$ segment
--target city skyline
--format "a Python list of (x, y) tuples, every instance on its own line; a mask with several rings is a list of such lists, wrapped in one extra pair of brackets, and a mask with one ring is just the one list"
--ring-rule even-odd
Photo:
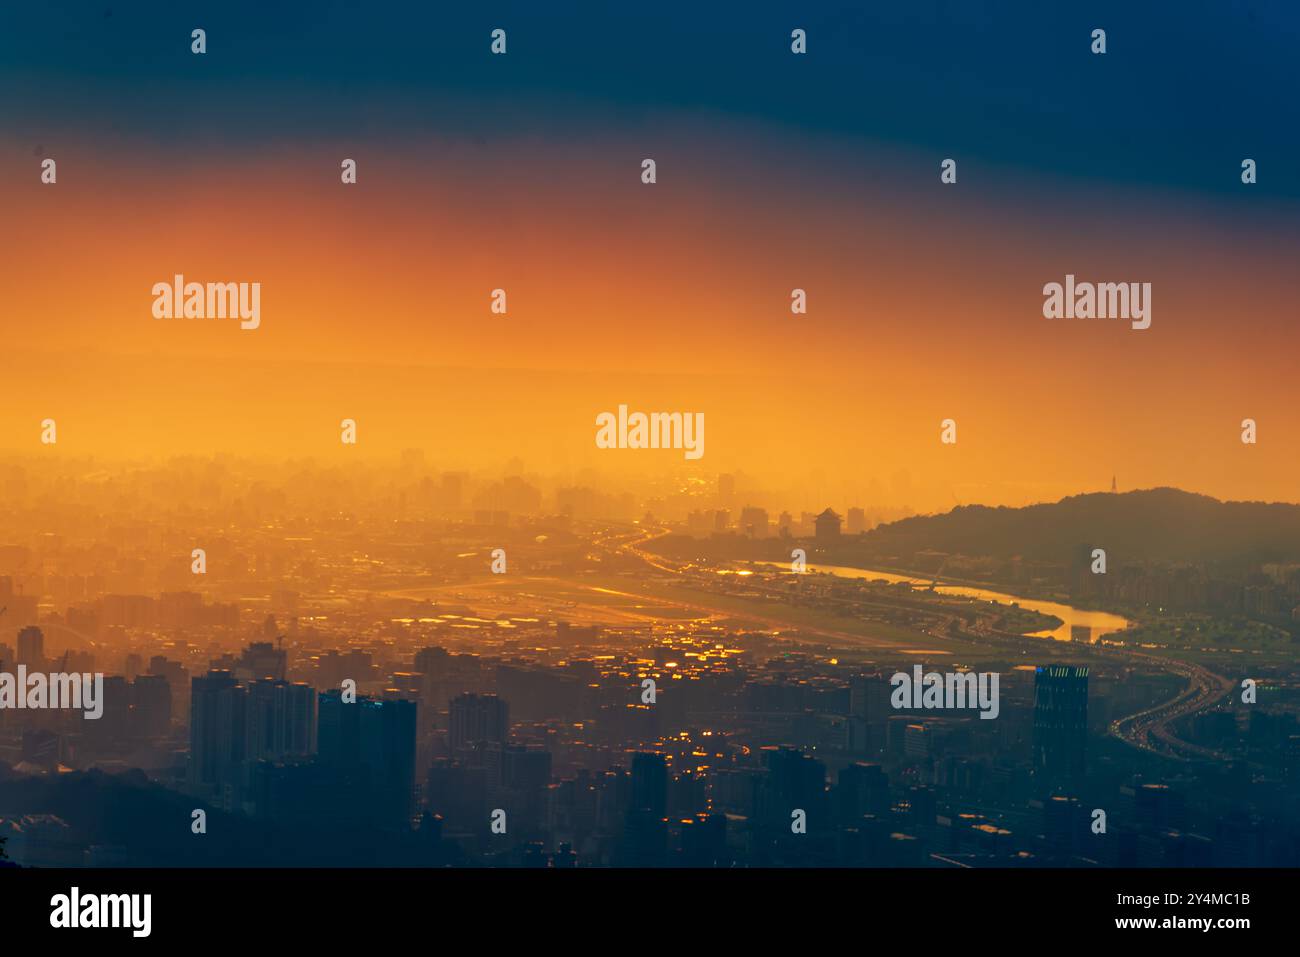
[(124, 939), (387, 943), (389, 927), (501, 946), (513, 932), (578, 944), (689, 939), (737, 951), (747, 935), (857, 922), (872, 942), (1044, 941), (1095, 930), (1282, 928), (1300, 845), (1300, 419), (1296, 412), (1296, 265), (1300, 257), (1300, 12), (1282, 0), (1147, 6), (934, 0), (707, 5), (320, 3), (72, 3), (0, 6), (0, 875), (8, 933), (73, 929)]

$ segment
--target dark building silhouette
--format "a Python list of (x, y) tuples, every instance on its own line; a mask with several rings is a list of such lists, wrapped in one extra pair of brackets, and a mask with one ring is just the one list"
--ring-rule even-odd
[(191, 699), (192, 681), (189, 673), (180, 662), (170, 661), (163, 655), (156, 655), (150, 658), (148, 674), (165, 677), (170, 687), (172, 698), (171, 712), (183, 721), (191, 713)]
[(837, 809), (841, 820), (847, 824), (855, 823), (866, 814), (884, 814), (888, 812), (890, 803), (888, 778), (880, 764), (861, 762), (856, 762), (841, 769), (838, 774)]
[(1082, 781), (1084, 775), (1087, 727), (1088, 667), (1049, 665), (1036, 668), (1033, 750), (1035, 772), (1052, 788), (1071, 787)]
[(211, 671), (205, 676), (192, 679), (191, 704), (189, 786), (191, 792), (208, 798), (228, 809), (234, 807), (238, 797), (239, 778), (244, 756), (246, 712), (246, 694), (230, 671)]
[(281, 680), (254, 680), (247, 687), (246, 756), (248, 760), (282, 760), (292, 757), (305, 757), (315, 752), (317, 745), (317, 696), (314, 689), (302, 682), (293, 683)]
[(342, 691), (330, 690), (320, 694), (318, 702), (318, 760), (324, 766), (343, 773), (362, 773), (368, 781), (367, 798), (375, 824), (387, 828), (402, 829), (410, 827), (413, 809), (416, 750), (417, 702), (399, 698), (378, 700), (362, 696), (351, 702), (344, 701)]
[(826, 767), (824, 763), (796, 749), (781, 747), (764, 748), (767, 772), (760, 791), (759, 814), (763, 823), (783, 834), (789, 832), (792, 810), (803, 810), (809, 820), (819, 825), (824, 822), (824, 812), (826, 797)]
[(724, 867), (730, 865), (731, 855), (727, 846), (727, 820), (725, 815), (700, 813), (681, 822), (681, 865), (689, 867)]
[(668, 849), (668, 821), (647, 809), (633, 809), (628, 812), (625, 820), (621, 843), (615, 856), (615, 865), (629, 867), (658, 867), (666, 864)]
[(827, 508), (815, 518), (815, 537), (819, 540), (835, 539), (840, 536), (842, 520), (840, 516), (831, 509)]
[(132, 729), (132, 690), (125, 677), (118, 675), (106, 675), (102, 682), (101, 716), (97, 719), (82, 718), (82, 730), (84, 741), (89, 750), (97, 754), (121, 753), (129, 747)]
[(507, 702), (492, 694), (462, 694), (451, 700), (449, 711), (449, 745), (453, 754), (473, 749), (476, 745), (504, 742), (508, 736), (509, 726), (509, 712)]
[(164, 675), (138, 674), (132, 683), (132, 708), (133, 732), (136, 737), (146, 739), (166, 737), (170, 729), (172, 713), (172, 692), (169, 680)]
[(26, 665), (30, 671), (45, 670), (45, 659), (42, 629), (35, 626), (29, 626), (21, 629), (17, 637), (17, 663)]
[[(227, 809), (235, 809), (255, 794), (249, 790), (253, 766), (260, 761), (306, 760), (315, 751), (317, 726), (315, 690), (305, 684), (269, 679), (241, 683), (229, 670), (212, 670), (204, 677), (191, 680), (189, 790)], [(137, 679), (135, 727), (156, 733), (171, 720), (162, 694), (170, 695), (165, 676), (143, 676)]]
[(632, 797), (632, 809), (650, 810), (656, 817), (663, 817), (666, 812), (668, 788), (668, 771), (665, 755), (656, 753), (638, 753), (633, 755), (631, 765)]

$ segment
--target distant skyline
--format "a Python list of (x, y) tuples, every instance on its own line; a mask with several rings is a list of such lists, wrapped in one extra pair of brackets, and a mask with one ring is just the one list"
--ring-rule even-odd
[[(185, 453), (162, 455), (58, 455), (0, 452), (0, 484), (13, 496), (42, 496), (45, 483), (69, 491), (68, 481), (80, 483), (93, 497), (101, 486), (111, 485), (133, 498), (136, 478), (149, 474), (172, 494), (203, 489), (209, 506), (236, 500), (252, 488), (289, 490), (299, 483), (327, 476), (337, 506), (346, 502), (349, 487), (360, 510), (369, 512), (407, 492), (417, 496), (407, 504), (419, 511), (432, 507), (446, 517), (466, 516), (478, 508), (472, 497), (499, 495), (506, 484), (537, 498), (534, 508), (504, 507), (513, 517), (558, 515), (577, 492), (592, 492), (577, 519), (640, 520), (648, 511), (658, 520), (681, 522), (693, 511), (729, 510), (731, 526), (737, 528), (744, 508), (764, 508), (774, 529), (781, 513), (787, 511), (797, 520), (829, 507), (844, 516), (849, 508), (864, 508), (868, 527), (915, 515), (945, 514), (960, 506), (1024, 508), (1089, 495), (1139, 493), (1170, 489), (1219, 501), (1297, 504), (1286, 499), (1222, 499), (1200, 490), (1168, 485), (1125, 487), (1109, 482), (1055, 494), (1025, 484), (1014, 489), (1018, 500), (999, 502), (959, 494), (951, 484), (919, 484), (910, 472), (829, 477), (821, 472), (780, 481), (743, 470), (716, 473), (695, 463), (688, 469), (643, 470), (637, 474), (588, 466), (552, 468), (517, 457), (472, 467), (450, 458), (435, 459), (431, 449), (410, 447), (397, 454), (361, 455), (351, 462), (322, 455), (288, 456)], [(428, 500), (428, 491), (438, 489), (445, 479), (455, 482), (465, 496), (449, 512), (438, 499)], [(180, 504), (160, 496), (160, 509)], [(731, 491), (723, 495), (719, 485), (729, 480)]]

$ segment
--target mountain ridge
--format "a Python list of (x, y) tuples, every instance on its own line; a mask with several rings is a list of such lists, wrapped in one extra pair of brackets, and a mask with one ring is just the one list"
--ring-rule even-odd
[(1101, 492), (1069, 496), (1058, 501), (1018, 507), (973, 505), (958, 506), (944, 514), (908, 517), (876, 528), (863, 535), (860, 543), (871, 552), (931, 551), (1046, 561), (1070, 561), (1084, 548), (1105, 548), (1111, 561), (1217, 562), (1235, 564), (1300, 561), (1300, 505), (1279, 502), (1225, 501), (1170, 486), (1119, 493)]

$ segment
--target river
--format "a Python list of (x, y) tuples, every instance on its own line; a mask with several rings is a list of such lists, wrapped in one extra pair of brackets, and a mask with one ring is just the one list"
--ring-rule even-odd
[[(972, 586), (936, 584), (933, 590), (939, 594), (964, 597), (1005, 604), (1012, 604), (1061, 619), (1063, 624), (1055, 629), (1030, 633), (1029, 637), (1040, 637), (1058, 640), (1072, 640), (1072, 627), (1089, 628), (1089, 641), (1094, 643), (1103, 635), (1126, 629), (1130, 623), (1126, 618), (1110, 613), (1079, 609), (1056, 602), (1020, 597)], [(842, 566), (808, 564), (808, 571), (832, 574), (841, 577), (900, 582), (926, 587), (930, 586), (932, 580), (881, 571)], [(788, 563), (760, 562), (758, 564), (789, 568)]]

